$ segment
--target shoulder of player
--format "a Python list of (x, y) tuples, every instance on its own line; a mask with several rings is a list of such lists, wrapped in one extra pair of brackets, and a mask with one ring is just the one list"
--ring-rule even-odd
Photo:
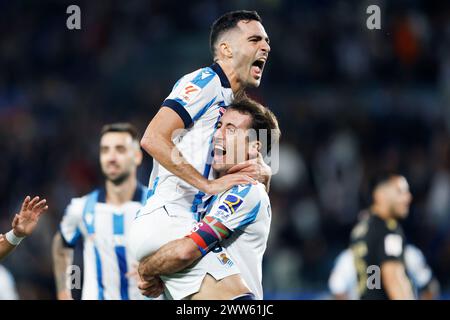
[(352, 250), (349, 248), (347, 248), (340, 253), (337, 258), (338, 261), (353, 261), (354, 258)]
[(9, 285), (10, 286), (13, 285), (15, 281), (14, 282), (14, 278), (12, 274), (8, 269), (1, 265), (0, 266), (0, 284), (1, 282), (3, 286), (4, 284), (7, 289)]
[(72, 198), (69, 203), (67, 207), (67, 209), (75, 209), (80, 208), (81, 210), (84, 206), (87, 200), (88, 195), (84, 195), (84, 196)]
[(421, 250), (413, 245), (409, 244), (406, 244), (404, 253), (405, 257), (405, 261), (410, 263), (410, 265), (414, 265), (416, 266), (420, 264), (421, 265), (422, 265), (426, 264), (426, 260)]
[(380, 235), (391, 232), (386, 221), (380, 218), (373, 214), (372, 214), (368, 221), (368, 225), (369, 233), (371, 234)]
[(249, 203), (252, 202), (257, 202), (261, 201), (263, 203), (269, 202), (269, 198), (264, 185), (258, 182), (257, 184), (243, 184), (235, 186), (226, 193), (234, 195)]
[(0, 277), (5, 276), (8, 274), (9, 274), (9, 272), (4, 266), (0, 264)]
[(88, 198), (92, 193), (94, 190), (90, 192), (89, 193), (79, 197), (75, 197), (71, 199), (68, 205), (66, 210), (76, 210), (81, 212), (86, 204), (86, 202)]
[[(368, 234), (368, 240), (372, 245), (383, 244), (388, 246), (392, 243), (398, 243), (405, 242), (404, 236), (399, 227), (398, 223), (394, 224), (390, 223), (389, 221), (383, 220), (377, 217), (373, 217), (375, 218), (371, 219)], [(397, 248), (397, 245), (393, 246)]]
[(183, 76), (180, 80), (184, 82), (184, 85), (191, 84), (196, 85), (200, 87), (204, 87), (208, 84), (208, 87), (214, 86), (218, 88), (222, 87), (219, 75), (215, 71), (209, 67), (204, 67), (196, 70)]

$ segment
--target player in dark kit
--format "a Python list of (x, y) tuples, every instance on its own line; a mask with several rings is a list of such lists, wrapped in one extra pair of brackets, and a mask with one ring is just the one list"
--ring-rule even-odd
[(360, 221), (354, 228), (351, 235), (351, 248), (353, 252), (358, 276), (358, 289), (361, 299), (383, 300), (390, 299), (414, 299), (411, 283), (405, 270), (404, 251), (406, 242), (404, 234), (398, 221), (407, 217), (412, 198), (407, 181), (402, 175), (387, 175), (378, 179), (371, 190), (372, 194), (372, 204), (370, 208), (370, 215)]

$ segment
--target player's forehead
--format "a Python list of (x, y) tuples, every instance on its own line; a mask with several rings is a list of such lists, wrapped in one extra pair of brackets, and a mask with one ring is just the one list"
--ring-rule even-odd
[(249, 126), (251, 121), (251, 116), (247, 114), (243, 114), (233, 109), (228, 109), (224, 114), (221, 119), (220, 121), (224, 127), (225, 126), (228, 125), (232, 125), (238, 128), (243, 129), (248, 129)]
[(105, 146), (124, 145), (131, 145), (133, 141), (131, 135), (127, 132), (107, 132), (101, 137), (100, 142), (100, 146)]
[(397, 176), (393, 178), (393, 182), (392, 182), (397, 190), (403, 192), (409, 192), (409, 185), (405, 177), (401, 176)]
[(259, 36), (263, 38), (268, 38), (268, 36), (263, 26), (259, 21), (253, 20), (242, 20), (237, 23), (237, 29), (242, 36), (246, 38), (252, 36)]

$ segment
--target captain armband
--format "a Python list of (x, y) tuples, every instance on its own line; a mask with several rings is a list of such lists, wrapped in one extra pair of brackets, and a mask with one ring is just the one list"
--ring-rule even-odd
[(217, 243), (229, 237), (232, 233), (223, 223), (216, 219), (207, 215), (201, 222), (197, 223), (191, 232), (187, 237), (191, 238), (197, 245), (203, 257), (205, 255), (216, 246)]

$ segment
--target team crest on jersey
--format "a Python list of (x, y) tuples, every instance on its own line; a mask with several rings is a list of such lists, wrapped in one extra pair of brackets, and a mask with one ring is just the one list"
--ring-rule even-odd
[(233, 262), (227, 255), (226, 253), (220, 253), (217, 258), (218, 258), (222, 265), (225, 265), (229, 267), (233, 266), (234, 263)]
[(191, 82), (190, 82), (186, 84), (186, 86), (181, 90), (180, 95), (180, 97), (183, 102), (188, 103), (190, 102), (200, 93), (201, 89), (200, 87)]
[(223, 220), (227, 220), (231, 215), (235, 213), (238, 208), (240, 207), (243, 202), (243, 200), (235, 195), (229, 193), (221, 205), (219, 206), (217, 214), (219, 219), (220, 218), (223, 222)]

